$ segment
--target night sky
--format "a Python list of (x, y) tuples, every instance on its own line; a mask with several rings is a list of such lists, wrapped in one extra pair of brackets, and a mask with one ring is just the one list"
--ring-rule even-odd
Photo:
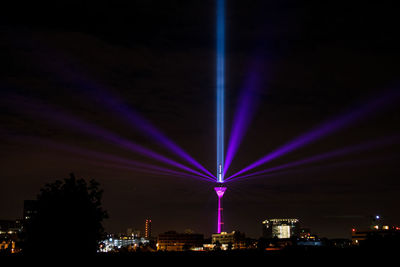
[[(106, 129), (178, 161), (183, 162), (151, 139), (137, 131), (118, 115), (100, 102), (104, 92), (117, 98), (148, 120), (214, 174), (216, 166), (215, 109), (215, 1), (159, 0), (115, 1), (35, 1), (28, 4), (9, 4), (0, 9), (0, 219), (22, 218), (23, 200), (34, 199), (44, 183), (65, 178), (72, 172), (79, 178), (97, 179), (104, 190), (103, 205), (111, 217), (104, 223), (107, 232), (124, 232), (128, 227), (143, 230), (145, 218), (152, 218), (154, 235), (173, 229), (179, 232), (190, 229), (208, 236), (215, 231), (217, 198), (213, 189), (215, 184), (194, 179), (146, 174), (134, 170), (121, 168), (79, 154), (57, 149), (40, 140), (62, 145), (78, 147), (162, 166), (167, 166), (108, 143), (101, 139), (82, 132), (79, 128), (39, 116), (37, 107), (29, 105), (29, 101), (40, 103)], [(260, 82), (256, 90), (255, 115), (227, 174), (233, 174), (266, 154), (315, 127), (385, 94), (387, 90), (398, 91), (400, 80), (400, 45), (398, 12), (390, 2), (381, 1), (377, 4), (331, 1), (250, 1), (228, 0), (226, 13), (226, 144), (241, 93), (249, 76), (258, 75)], [(300, 219), (302, 226), (323, 237), (350, 237), (351, 228), (367, 227), (369, 215), (380, 214), (389, 225), (400, 225), (400, 215), (398, 211), (400, 190), (399, 143), (398, 141), (367, 150), (285, 170), (273, 176), (230, 183), (224, 197), (225, 231), (239, 230), (254, 238), (261, 237), (261, 221), (268, 218), (292, 217)], [(344, 128), (269, 163), (256, 170), (279, 165), (343, 147), (399, 136), (400, 111), (398, 98), (393, 97), (389, 102)]]

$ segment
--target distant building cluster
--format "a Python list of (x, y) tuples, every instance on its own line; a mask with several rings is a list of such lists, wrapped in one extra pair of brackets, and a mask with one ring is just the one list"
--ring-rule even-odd
[(150, 241), (148, 239), (137, 237), (126, 235), (121, 235), (117, 236), (109, 235), (107, 239), (101, 241), (99, 247), (99, 252), (106, 252), (104, 253), (110, 252), (117, 251), (123, 248), (125, 248), (130, 251), (135, 251), (141, 247), (143, 246), (147, 246), (148, 245)]
[(291, 246), (306, 247), (316, 247), (325, 245), (323, 241), (319, 239), (317, 235), (312, 234), (310, 228), (301, 228), (299, 219), (295, 218), (271, 218), (263, 221), (262, 224), (262, 239), (258, 243), (258, 247), (268, 251), (271, 250), (280, 250), (287, 247)]
[(384, 240), (392, 240), (400, 237), (400, 227), (394, 226), (385, 225), (382, 217), (378, 215), (372, 216), (371, 223), (369, 229), (362, 229), (352, 228), (352, 244), (356, 246), (360, 246), (367, 245), (372, 242), (378, 242)]
[(36, 201), (32, 200), (25, 200), (23, 210), (23, 218), (14, 220), (0, 220), (0, 251), (4, 251), (10, 253), (17, 253), (21, 251), (21, 245), (23, 242), (23, 238), (24, 226), (30, 221), (32, 217), (36, 212)]
[(157, 250), (160, 251), (203, 251), (220, 250), (243, 249), (247, 248), (245, 235), (237, 231), (234, 231), (230, 233), (224, 232), (219, 233), (221, 234), (213, 234), (211, 239), (204, 239), (204, 235), (200, 234), (192, 233), (178, 233), (175, 231), (171, 231), (158, 235), (157, 242)]
[(22, 231), (22, 224), (20, 220), (0, 220), (0, 251), (7, 251), (10, 253), (16, 253), (20, 251), (20, 249), (17, 245), (20, 241), (20, 235)]
[(144, 237), (141, 236), (141, 231), (137, 229), (129, 228), (127, 229), (126, 233), (122, 234), (108, 234), (106, 238), (99, 243), (99, 248), (98, 252), (108, 253), (109, 252), (117, 252), (122, 250), (131, 251), (137, 251), (144, 248), (151, 250), (150, 245), (152, 238), (151, 234), (152, 232), (151, 219), (146, 219), (144, 227)]
[[(148, 218), (144, 220), (143, 231), (133, 228), (128, 228), (124, 234), (108, 234), (99, 243), (98, 253), (147, 251), (151, 252), (160, 251), (172, 251), (176, 252), (187, 251), (202, 251), (251, 250), (267, 251), (280, 250), (289, 247), (321, 247), (326, 246), (339, 248), (358, 247), (367, 246), (373, 244), (385, 245), (400, 241), (400, 227), (385, 224), (381, 216), (377, 215), (370, 217), (370, 226), (366, 229), (355, 227), (351, 230), (352, 239), (332, 239), (320, 238), (308, 228), (302, 228), (298, 218), (270, 218), (261, 222), (262, 228), (262, 237), (258, 239), (247, 238), (243, 232), (236, 231), (213, 234), (209, 238), (205, 238), (203, 234), (196, 233), (191, 230), (186, 230), (183, 234), (176, 231), (170, 231), (160, 234), (156, 237), (152, 237), (152, 220)], [(25, 226), (36, 213), (36, 202), (28, 200), (24, 202), (23, 218), (16, 220), (0, 220), (0, 252), (13, 253), (21, 252), (21, 245), (24, 241), (23, 237)]]

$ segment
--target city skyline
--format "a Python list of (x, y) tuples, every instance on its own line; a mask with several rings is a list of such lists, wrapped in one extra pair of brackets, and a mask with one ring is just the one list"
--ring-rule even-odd
[[(259, 235), (248, 237), (254, 240), (261, 238), (271, 238), (275, 236), (281, 239), (289, 238), (293, 237), (302, 238), (301, 231), (307, 231), (308, 235), (314, 236), (318, 238), (328, 238), (325, 236), (319, 236), (307, 225), (302, 224), (302, 220), (298, 218), (268, 218), (258, 223), (262, 226)], [(349, 235), (340, 237), (328, 237), (331, 239), (339, 238), (344, 239), (349, 239), (356, 231), (383, 230), (393, 229), (397, 231), (400, 227), (389, 223), (390, 221), (381, 215), (377, 214), (366, 216), (357, 216), (361, 223), (353, 226), (352, 228), (348, 230)], [(153, 233), (152, 228), (152, 219), (147, 217), (143, 220), (142, 225), (128, 225), (127, 228), (120, 231), (112, 232), (107, 231), (103, 234), (107, 236), (131, 236), (135, 238), (143, 238), (147, 240), (154, 239), (161, 234), (178, 231), (175, 229), (170, 229), (163, 232)], [(23, 222), (29, 221), (36, 212), (37, 200), (24, 200), (24, 207), (22, 212), (22, 216), (16, 218), (4, 220), (0, 220), (6, 227), (10, 227), (12, 231), (22, 231)], [(241, 232), (240, 229), (235, 229), (228, 231), (221, 228), (217, 231), (211, 233), (209, 237), (205, 236), (206, 239), (217, 234), (225, 234), (231, 232)], [(184, 229), (178, 229), (183, 233), (203, 234), (188, 227)], [(270, 232), (269, 234), (265, 234), (272, 229), (274, 225), (278, 226), (282, 224), (284, 225), (282, 229), (275, 229), (276, 233)], [(288, 231), (290, 225), (290, 228), (294, 227), (289, 234)], [(216, 188), (216, 190), (221, 190), (221, 188)], [(247, 233), (241, 231), (244, 235)], [(356, 216), (349, 216), (350, 218)], [(15, 225), (11, 227), (8, 225)], [(8, 232), (3, 232), (3, 234)], [(268, 235), (273, 235), (269, 237)]]
[[(181, 232), (188, 228), (208, 236), (215, 232), (217, 219), (217, 200), (214, 190), (219, 170), (228, 188), (224, 196), (224, 227), (227, 232), (238, 230), (255, 239), (262, 234), (261, 222), (267, 218), (298, 218), (303, 225), (322, 237), (349, 237), (354, 226), (368, 223), (368, 217), (379, 213), (393, 226), (400, 221), (395, 198), (400, 191), (399, 173), (399, 74), (396, 65), (400, 55), (396, 48), (400, 44), (393, 36), (397, 29), (394, 12), (389, 7), (355, 6), (345, 10), (342, 5), (273, 3), (258, 0), (249, 5), (239, 1), (228, 1), (226, 11), (225, 70), (225, 140), (221, 143), (224, 153), (216, 155), (216, 34), (215, 1), (183, 4), (179, 1), (142, 3), (138, 1), (122, 6), (97, 4), (95, 9), (60, 4), (78, 16), (72, 21), (56, 7), (49, 13), (40, 11), (41, 5), (31, 7), (35, 12), (16, 8), (1, 20), (2, 65), (0, 130), (3, 186), (0, 190), (0, 219), (16, 219), (22, 211), (23, 199), (33, 199), (45, 183), (66, 177), (72, 172), (81, 178), (98, 180), (104, 190), (103, 206), (111, 216), (104, 223), (107, 232), (120, 232), (139, 225), (147, 218), (153, 218), (152, 231), (157, 234), (173, 230)], [(219, 168), (219, 156), (228, 163)]]

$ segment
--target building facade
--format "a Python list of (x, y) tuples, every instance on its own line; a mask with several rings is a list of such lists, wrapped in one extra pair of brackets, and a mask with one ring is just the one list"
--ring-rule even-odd
[(263, 237), (266, 238), (272, 238), (285, 239), (294, 237), (298, 237), (299, 235), (300, 227), (299, 229), (300, 224), (298, 219), (292, 219), (294, 218), (290, 219), (269, 219), (265, 220), (262, 222), (263, 228)]
[(186, 233), (178, 233), (174, 231), (169, 231), (158, 236), (157, 245), (157, 250), (162, 251), (184, 251), (192, 249), (197, 248), (203, 247), (204, 240), (204, 236), (202, 234)]
[(245, 234), (238, 231), (234, 231), (230, 233), (224, 232), (219, 233), (221, 234), (212, 234), (212, 242), (214, 245), (217, 244), (222, 245), (222, 247), (226, 247), (226, 245), (231, 245), (233, 250), (234, 249), (242, 249), (246, 248), (246, 243)]

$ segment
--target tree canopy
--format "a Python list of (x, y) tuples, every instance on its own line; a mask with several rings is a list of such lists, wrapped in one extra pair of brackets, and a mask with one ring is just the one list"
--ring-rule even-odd
[(102, 238), (104, 231), (102, 224), (103, 220), (108, 217), (107, 212), (101, 207), (101, 202), (103, 191), (99, 189), (99, 183), (94, 180), (90, 180), (88, 184), (84, 179), (76, 179), (73, 173), (69, 178), (62, 180), (58, 180), (52, 183), (46, 184), (40, 191), (37, 197), (36, 211), (30, 220), (26, 222), (26, 229), (25, 250), (28, 254), (33, 253), (48, 254), (46, 253), (67, 254), (92, 254), (96, 253), (98, 245), (98, 241)]

